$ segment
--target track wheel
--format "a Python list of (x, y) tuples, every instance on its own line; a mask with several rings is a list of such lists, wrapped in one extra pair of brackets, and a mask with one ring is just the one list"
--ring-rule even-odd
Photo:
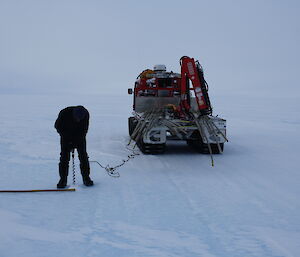
[(128, 119), (128, 123), (129, 135), (131, 136), (134, 131), (136, 127), (138, 122), (135, 117), (129, 117)]

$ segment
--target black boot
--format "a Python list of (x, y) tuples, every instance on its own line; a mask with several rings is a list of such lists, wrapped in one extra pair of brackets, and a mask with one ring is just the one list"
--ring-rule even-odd
[(57, 186), (57, 188), (65, 188), (67, 184), (67, 179), (65, 178), (61, 178), (58, 183)]
[(83, 176), (83, 182), (85, 186), (93, 186), (94, 184), (90, 177), (88, 176)]
[(68, 164), (63, 163), (59, 163), (59, 171), (60, 179), (57, 185), (57, 188), (65, 188), (67, 184), (68, 168)]
[(90, 168), (88, 159), (87, 155), (84, 155), (85, 158), (81, 158), (83, 157), (80, 155), (81, 159), (80, 162), (81, 160), (80, 167), (82, 176), (84, 185), (87, 186), (93, 186), (93, 184), (94, 184), (89, 175), (90, 175)]

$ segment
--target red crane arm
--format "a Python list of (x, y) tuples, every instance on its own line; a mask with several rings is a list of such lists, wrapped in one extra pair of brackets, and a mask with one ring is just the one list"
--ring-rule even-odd
[(193, 89), (195, 93), (196, 101), (200, 112), (204, 113), (211, 112), (211, 108), (207, 92), (206, 87), (203, 83), (204, 79), (201, 82), (201, 77), (199, 73), (200, 72), (198, 68), (194, 59), (186, 56), (185, 56), (181, 58), (181, 100), (182, 106), (187, 110), (191, 109), (190, 108), (190, 104), (188, 102), (188, 98), (189, 90), (188, 83), (189, 79), (191, 81), (193, 85)]

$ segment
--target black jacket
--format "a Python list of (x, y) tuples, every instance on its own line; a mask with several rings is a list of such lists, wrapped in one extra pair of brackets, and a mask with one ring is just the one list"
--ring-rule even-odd
[(88, 131), (89, 123), (89, 114), (87, 110), (87, 114), (85, 118), (78, 122), (76, 122), (73, 116), (73, 110), (76, 106), (72, 106), (64, 109), (60, 111), (60, 112), (54, 126), (59, 134), (61, 135), (62, 139), (71, 142), (75, 143), (79, 142), (83, 139), (84, 139)]

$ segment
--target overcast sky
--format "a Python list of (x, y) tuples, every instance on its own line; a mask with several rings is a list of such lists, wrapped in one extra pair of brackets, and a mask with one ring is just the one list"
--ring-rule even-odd
[(152, 68), (154, 64), (165, 64), (167, 68), (175, 72), (180, 70), (179, 61), (181, 56), (188, 55), (197, 59), (202, 63), (210, 87), (217, 91), (247, 91), (251, 90), (280, 91), (284, 88), (291, 92), (299, 93), (299, 58), (300, 32), (299, 1), (260, 0), (242, 1), (197, 1), (187, 0), (161, 1), (153, 0), (149, 1), (135, 0), (118, 1), (60, 0), (37, 1), (29, 0), (18, 1), (10, 0), (0, 0), (0, 93), (27, 92), (45, 93), (92, 92), (96, 93), (113, 92), (126, 93), (128, 87), (132, 86), (136, 77), (143, 69)]

